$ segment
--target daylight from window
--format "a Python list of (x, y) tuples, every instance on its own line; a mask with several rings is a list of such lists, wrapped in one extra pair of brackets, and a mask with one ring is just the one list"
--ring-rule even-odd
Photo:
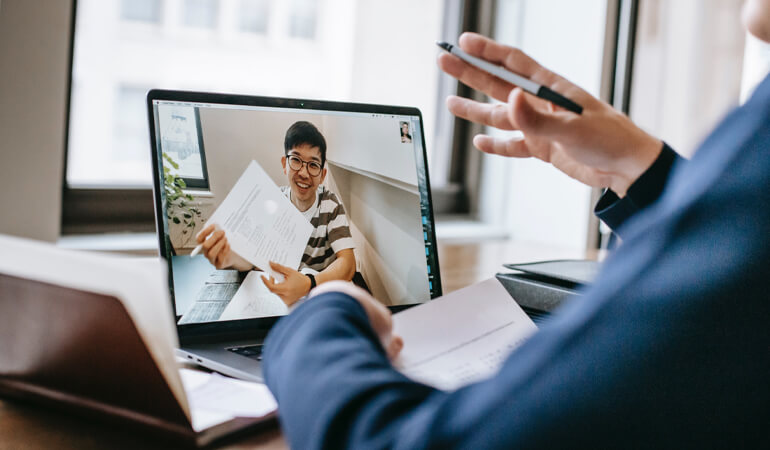
[(435, 41), (440, 37), (443, 2), (436, 0), (416, 2), (401, 0), (392, 2), (341, 0), (81, 0), (77, 1), (68, 146), (67, 179), (69, 187), (150, 187), (151, 171), (148, 124), (145, 99), (148, 89), (162, 88), (417, 106), (423, 112), (429, 150), (437, 104), (436, 87), (439, 75), (435, 63)]

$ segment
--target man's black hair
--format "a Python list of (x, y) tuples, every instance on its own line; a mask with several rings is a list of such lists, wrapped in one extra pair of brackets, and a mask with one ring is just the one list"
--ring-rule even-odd
[(319, 148), (321, 156), (321, 165), (324, 166), (326, 158), (326, 142), (324, 137), (321, 133), (312, 123), (305, 121), (297, 121), (286, 132), (284, 144), (286, 156), (291, 149), (304, 144)]

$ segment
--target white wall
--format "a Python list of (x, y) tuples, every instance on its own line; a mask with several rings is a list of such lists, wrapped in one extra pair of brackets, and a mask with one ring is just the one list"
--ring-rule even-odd
[[(433, 146), (437, 100), (436, 95), (439, 73), (435, 60), (439, 51), (435, 44), (435, 40), (441, 40), (441, 28), (445, 2), (441, 0), (358, 0), (356, 9), (355, 38), (351, 82), (351, 98), (359, 102), (412, 106), (419, 107), (425, 119), (426, 144), (430, 153)], [(443, 98), (438, 101), (443, 106)]]
[(201, 108), (200, 113), (202, 130), (211, 190), (214, 197), (215, 206), (219, 205), (251, 161), (256, 160), (278, 186), (286, 186), (287, 182), (281, 164), (281, 159), (284, 155), (284, 141), (286, 130), (296, 122), (302, 120), (312, 122), (324, 134), (321, 116), (316, 114), (282, 113), (240, 110), (231, 110), (216, 108)]
[(374, 296), (387, 305), (407, 304), (429, 300), (427, 267), (418, 194), (372, 178), (331, 165), (329, 180), (333, 191), (337, 192), (346, 208), (356, 249), (357, 265)]
[(417, 187), (417, 176), (415, 168), (415, 143), (402, 143), (400, 137), (400, 121), (406, 119), (388, 118), (325, 116), (323, 128), (328, 143), (327, 158), (332, 162), (378, 174)]
[(0, 6), (0, 233), (53, 241), (59, 237), (61, 214), (61, 194), (64, 154), (64, 142), (68, 72), (69, 68), (68, 54), (72, 0), (3, 0)]

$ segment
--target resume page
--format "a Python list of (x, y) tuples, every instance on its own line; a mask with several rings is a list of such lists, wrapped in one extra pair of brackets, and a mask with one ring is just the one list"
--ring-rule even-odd
[(232, 250), (260, 269), (266, 271), (278, 281), (283, 281), (283, 276), (271, 270), (268, 262), (272, 261), (294, 269), (298, 269), (303, 253), (313, 229), (312, 225), (296, 208), (282, 192), (260, 165), (252, 161), (206, 224), (214, 224), (224, 231)]

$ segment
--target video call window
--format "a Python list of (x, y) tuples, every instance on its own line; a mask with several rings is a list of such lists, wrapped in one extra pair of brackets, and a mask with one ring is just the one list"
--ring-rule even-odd
[[(345, 247), (353, 247), (356, 263), (355, 283), (369, 291), (387, 306), (410, 305), (430, 300), (439, 287), (434, 286), (437, 264), (432, 236), (424, 155), (417, 117), (235, 106), (173, 102), (159, 102), (154, 107), (159, 133), (160, 152), (191, 157), (196, 130), (199, 142), (201, 166), (208, 168), (209, 190), (200, 193), (190, 192), (202, 213), (195, 233), (222, 203), (252, 161), (257, 163), (272, 183), (288, 196), (292, 195), (292, 180), (282, 162), (286, 152), (284, 146), (287, 130), (297, 123), (309, 123), (323, 135), (326, 145), (325, 176), (317, 189), (333, 197), (340, 205), (351, 236), (345, 240)], [(259, 277), (227, 268), (218, 271), (203, 255), (189, 256), (197, 242), (180, 233), (181, 225), (168, 220), (166, 225), (174, 286), (176, 312), (180, 324), (279, 316), (288, 313), (286, 306), (259, 281)], [(316, 255), (308, 260), (306, 248), (303, 263), (296, 269), (303, 273), (319, 273), (332, 258)], [(320, 214), (329, 214), (335, 203), (320, 204)], [(412, 143), (406, 146), (402, 135), (405, 131)], [(305, 216), (313, 224), (317, 218)], [(241, 295), (248, 289), (249, 297)], [(200, 166), (191, 164), (192, 171)]]

